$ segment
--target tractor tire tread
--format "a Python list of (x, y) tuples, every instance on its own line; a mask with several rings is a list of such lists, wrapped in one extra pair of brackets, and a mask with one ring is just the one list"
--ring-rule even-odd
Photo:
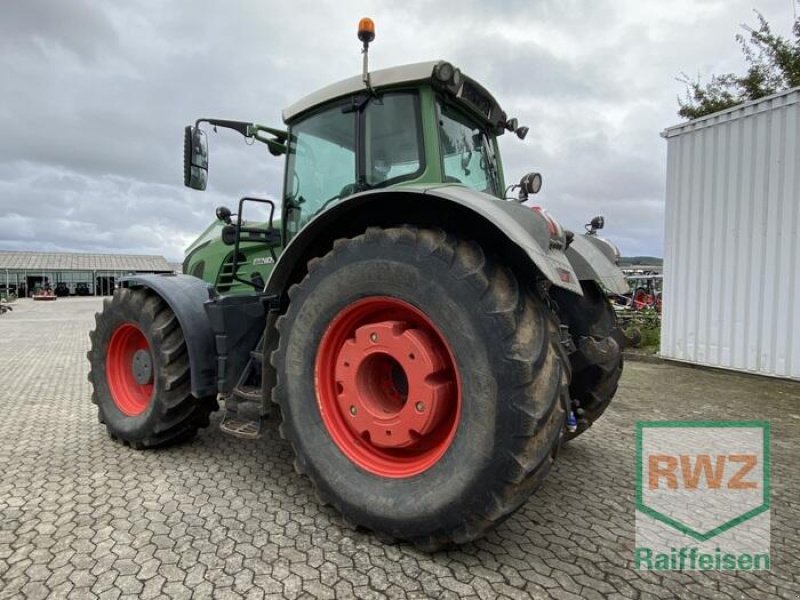
[[(154, 293), (146, 289), (121, 288), (114, 291), (113, 298), (104, 300), (102, 312), (95, 315), (96, 328), (90, 332), (91, 348), (87, 354), (90, 364), (88, 379), (93, 385), (91, 401), (98, 407), (98, 421), (105, 425), (111, 439), (138, 450), (148, 449), (181, 443), (194, 437), (198, 429), (209, 425), (209, 414), (218, 409), (216, 398), (212, 397), (198, 399), (193, 396), (189, 384), (190, 369), (186, 345), (177, 317), (164, 300)], [(98, 388), (99, 378), (105, 378), (105, 349), (112, 332), (113, 324), (122, 305), (126, 305), (133, 313), (140, 312), (146, 315), (151, 325), (145, 333), (159, 364), (156, 389), (157, 399), (154, 399), (152, 408), (157, 414), (144, 434), (140, 433), (133, 437), (115, 428), (107, 411), (112, 410), (113, 400), (101, 397)]]
[[(612, 360), (601, 364), (595, 363), (586, 364), (582, 361), (578, 361), (570, 379), (570, 395), (573, 401), (577, 401), (582, 412), (578, 419), (578, 427), (576, 431), (567, 433), (565, 441), (569, 441), (583, 434), (600, 418), (609, 406), (616, 393), (624, 366), (622, 347), (617, 356)], [(584, 296), (578, 299), (560, 290), (555, 291), (555, 299), (559, 307), (562, 322), (568, 325), (576, 345), (581, 336), (591, 336), (596, 338), (615, 337), (614, 333), (617, 327), (616, 313), (597, 283), (584, 281), (582, 285)]]
[[(560, 341), (558, 318), (531, 288), (522, 288), (515, 273), (486, 255), (480, 245), (459, 238), (441, 229), (418, 229), (409, 225), (386, 229), (371, 227), (357, 237), (337, 240), (328, 256), (313, 259), (312, 274), (335, 253), (356, 251), (365, 244), (407, 244), (414, 247), (416, 260), (423, 261), (437, 260), (448, 267), (453, 278), (466, 280), (480, 299), (481, 310), (495, 323), (507, 345), (501, 350), (510, 367), (508, 371), (513, 391), (510, 400), (513, 409), (519, 416), (519, 425), (509, 440), (501, 476), (496, 477), (482, 507), (469, 516), (459, 529), (450, 531), (440, 530), (428, 535), (410, 538), (395, 530), (388, 536), (398, 541), (409, 541), (424, 551), (437, 550), (476, 539), (509, 517), (541, 483), (553, 464), (564, 436), (570, 373), (569, 361)], [(270, 359), (278, 374), (277, 382), (272, 392), (272, 401), (282, 409), (287, 400), (287, 382), (283, 380), (281, 361), (286, 349), (286, 338), (292, 321), (284, 315), (277, 319), (278, 345)], [(281, 417), (280, 436), (290, 442), (296, 457), (295, 468), (298, 473), (308, 474), (285, 421)], [(336, 497), (328, 497), (311, 476), (311, 482), (322, 499), (348, 518)], [(308, 274), (300, 283), (293, 285), (289, 292), (290, 298), (296, 298), (309, 279)], [(387, 537), (387, 531), (379, 531), (381, 537)]]

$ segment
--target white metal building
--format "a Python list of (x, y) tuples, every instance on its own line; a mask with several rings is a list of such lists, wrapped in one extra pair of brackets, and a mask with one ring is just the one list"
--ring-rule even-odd
[(668, 142), (663, 314), (661, 353), (666, 358), (800, 380), (800, 87), (669, 128), (661, 134)]

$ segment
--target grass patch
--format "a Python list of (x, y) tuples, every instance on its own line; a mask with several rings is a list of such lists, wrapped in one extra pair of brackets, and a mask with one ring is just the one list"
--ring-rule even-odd
[(627, 337), (633, 342), (631, 347), (644, 350), (648, 352), (657, 352), (660, 346), (661, 318), (655, 309), (649, 308), (638, 311), (633, 311), (619, 315), (620, 324)]

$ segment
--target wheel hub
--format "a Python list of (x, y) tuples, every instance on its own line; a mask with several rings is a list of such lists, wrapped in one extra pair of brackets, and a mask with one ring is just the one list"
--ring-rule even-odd
[(427, 470), (442, 457), (453, 441), (460, 417), (461, 403), (461, 387), (454, 357), (442, 335), (427, 315), (407, 302), (392, 297), (377, 296), (360, 299), (342, 309), (330, 323), (319, 344), (315, 365), (315, 380), (318, 404), (323, 423), (333, 441), (352, 462), (368, 472), (385, 477), (409, 477)]
[(153, 363), (150, 345), (141, 329), (134, 323), (127, 322), (119, 325), (112, 334), (109, 341), (106, 356), (106, 377), (110, 394), (115, 405), (124, 415), (132, 417), (142, 414), (149, 407), (154, 391)]
[(131, 366), (134, 378), (137, 384), (144, 385), (152, 382), (152, 360), (149, 351), (143, 349), (139, 349), (134, 353)]
[(428, 333), (400, 321), (383, 321), (359, 327), (355, 332), (355, 337), (345, 342), (337, 356), (335, 374), (339, 389), (337, 400), (341, 412), (349, 415), (346, 425), (358, 435), (383, 448), (402, 448), (410, 446), (435, 429), (447, 412), (452, 388), (449, 380), (437, 376), (446, 369), (445, 359), (437, 352), (436, 345)]

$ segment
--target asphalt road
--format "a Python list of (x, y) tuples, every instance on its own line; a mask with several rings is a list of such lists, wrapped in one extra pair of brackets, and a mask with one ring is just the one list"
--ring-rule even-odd
[[(387, 546), (367, 533), (348, 528), (331, 509), (318, 505), (309, 483), (292, 470), (289, 448), (272, 424), (263, 440), (252, 442), (227, 437), (214, 426), (201, 432), (193, 442), (168, 450), (137, 452), (111, 441), (97, 420), (86, 379), (88, 334), (99, 299), (77, 298), (42, 304), (22, 299), (13, 313), (0, 316), (0, 396), (3, 412), (0, 422), (0, 598), (238, 597), (405, 598), (787, 598), (800, 598), (800, 384), (662, 364), (628, 363), (615, 404), (592, 430), (565, 448), (544, 487), (515, 515), (484, 540), (432, 556), (405, 545)], [(634, 426), (637, 421), (660, 419), (769, 419), (772, 424), (772, 571), (744, 573), (636, 571), (632, 566), (634, 539)]]

